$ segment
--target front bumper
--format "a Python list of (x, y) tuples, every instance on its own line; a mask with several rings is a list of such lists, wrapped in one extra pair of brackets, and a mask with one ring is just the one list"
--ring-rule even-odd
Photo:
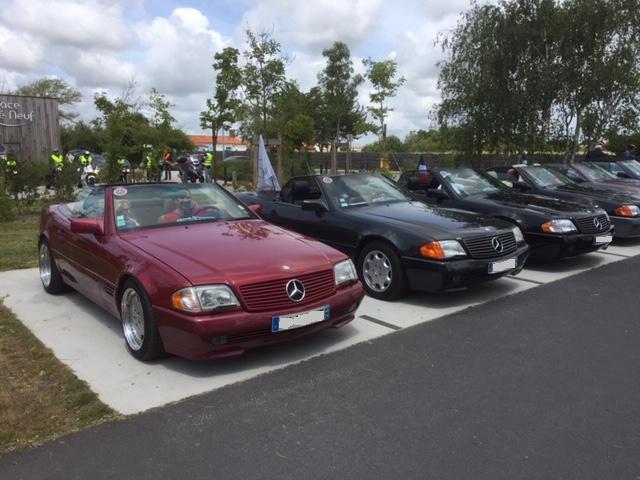
[[(516, 274), (521, 271), (529, 255), (529, 248), (526, 244), (521, 246), (513, 253), (507, 256), (484, 259), (472, 259), (468, 258), (448, 261), (439, 261), (410, 257), (403, 257), (402, 260), (410, 288), (416, 290), (434, 292), (467, 286), (479, 282), (494, 280), (508, 274)], [(514, 258), (516, 259), (516, 268), (498, 273), (488, 273), (488, 263), (497, 262)]]
[(533, 233), (525, 232), (525, 238), (530, 247), (530, 255), (532, 259), (536, 259), (545, 260), (576, 256), (595, 251), (607, 246), (609, 244), (595, 244), (595, 239), (597, 236), (610, 235), (614, 235), (614, 227), (608, 231), (597, 234), (583, 234), (579, 233), (559, 234)]
[(611, 221), (615, 228), (614, 236), (620, 238), (635, 238), (640, 237), (640, 217), (626, 217), (610, 216)]
[[(185, 358), (203, 360), (240, 355), (249, 349), (265, 345), (291, 340), (328, 327), (339, 328), (351, 321), (364, 295), (364, 291), (360, 282), (337, 289), (333, 295), (313, 303), (281, 310), (265, 312), (248, 312), (243, 309), (204, 315), (190, 315), (165, 307), (153, 306), (153, 314), (166, 351)], [(272, 316), (300, 313), (317, 309), (325, 305), (330, 305), (330, 319), (299, 328), (272, 333), (271, 328)]]

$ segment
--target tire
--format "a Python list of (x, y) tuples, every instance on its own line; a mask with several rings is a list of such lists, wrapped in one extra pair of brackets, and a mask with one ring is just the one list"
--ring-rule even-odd
[(44, 237), (39, 243), (38, 252), (39, 250), (39, 274), (43, 287), (47, 293), (55, 295), (65, 293), (71, 290), (71, 289), (64, 281), (58, 269), (54, 258), (47, 241)]
[(135, 280), (130, 279), (125, 282), (122, 291), (120, 306), (120, 313), (123, 331), (128, 350), (137, 359), (147, 361), (161, 357), (165, 353), (157, 327), (153, 319), (151, 304), (145, 291)]
[(407, 283), (405, 274), (399, 256), (392, 247), (385, 243), (380, 241), (374, 241), (365, 245), (360, 254), (357, 263), (358, 274), (367, 294), (372, 297), (382, 300), (389, 301), (394, 300), (402, 296), (407, 291)]

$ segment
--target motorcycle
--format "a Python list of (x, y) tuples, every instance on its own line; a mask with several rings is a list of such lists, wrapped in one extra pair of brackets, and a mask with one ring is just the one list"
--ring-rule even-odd
[(82, 186), (94, 186), (96, 183), (98, 178), (99, 168), (90, 164), (82, 168), (81, 181)]
[(182, 183), (189, 183), (204, 182), (204, 176), (200, 166), (196, 166), (193, 162), (185, 157), (178, 158), (179, 170), (179, 175)]

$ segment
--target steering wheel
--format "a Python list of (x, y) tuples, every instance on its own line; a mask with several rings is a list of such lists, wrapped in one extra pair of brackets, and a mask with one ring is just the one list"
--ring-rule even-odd
[(205, 206), (200, 206), (195, 209), (194, 214), (195, 216), (204, 217), (221, 217), (221, 212), (219, 208), (215, 206), (211, 205), (203, 205)]

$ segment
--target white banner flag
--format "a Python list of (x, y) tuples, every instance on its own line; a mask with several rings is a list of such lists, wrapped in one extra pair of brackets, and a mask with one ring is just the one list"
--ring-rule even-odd
[(277, 176), (274, 171), (266, 150), (262, 135), (260, 135), (259, 140), (258, 165), (258, 178), (257, 191), (280, 191), (281, 188), (279, 184)]

